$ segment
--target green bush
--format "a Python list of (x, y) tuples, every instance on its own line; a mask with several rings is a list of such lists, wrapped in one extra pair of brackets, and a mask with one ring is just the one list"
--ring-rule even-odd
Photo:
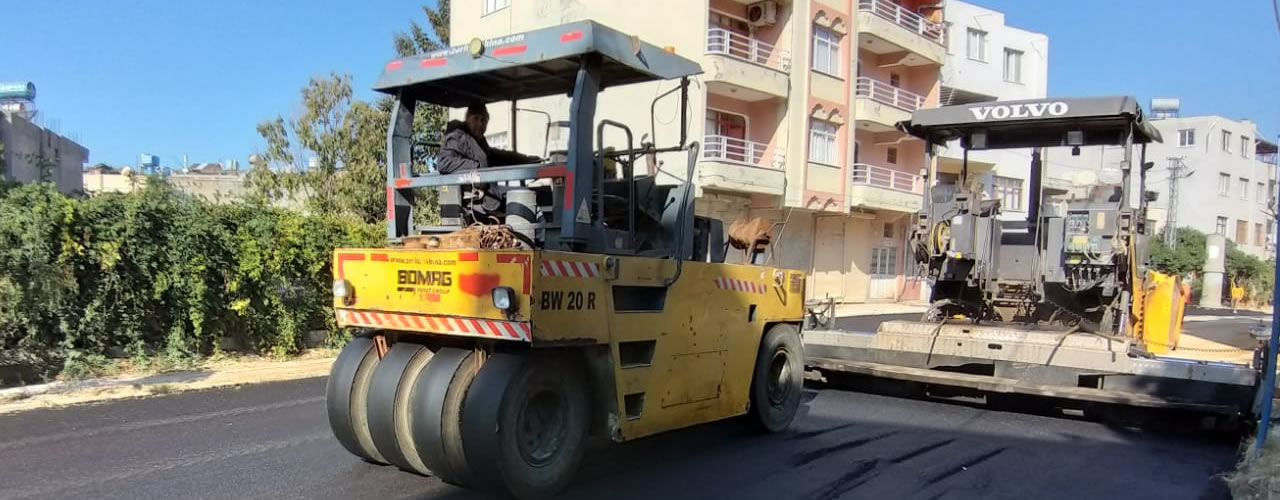
[[(1265, 261), (1239, 250), (1234, 242), (1227, 240), (1227, 249), (1225, 257), (1226, 276), (1223, 281), (1222, 297), (1225, 305), (1230, 302), (1232, 282), (1237, 283), (1246, 289), (1247, 300), (1255, 304), (1264, 304), (1271, 301), (1275, 265), (1275, 261)], [(1149, 264), (1158, 271), (1187, 277), (1202, 275), (1207, 257), (1207, 239), (1205, 233), (1189, 228), (1179, 228), (1177, 234), (1178, 244), (1176, 248), (1171, 248), (1163, 244), (1163, 234), (1149, 239)], [(1198, 298), (1202, 291), (1203, 281), (1198, 279), (1193, 282), (1193, 296)]]
[(331, 339), (342, 340), (330, 311), (331, 253), (335, 247), (381, 245), (381, 228), (345, 217), (301, 214), (260, 205), (207, 203), (178, 192), (160, 179), (151, 179), (142, 190), (128, 194), (107, 194), (83, 200), (66, 197), (47, 184), (0, 187), (0, 352), (34, 353), (54, 366), (79, 369), (79, 365), (99, 363), (114, 348), (136, 357), (160, 355), (170, 359), (188, 359), (216, 352), (219, 338), (230, 337), (257, 351), (281, 355), (298, 352), (307, 331), (328, 330)]

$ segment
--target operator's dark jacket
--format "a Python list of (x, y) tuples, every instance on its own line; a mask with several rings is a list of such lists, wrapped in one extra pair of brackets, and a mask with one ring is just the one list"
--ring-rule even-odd
[(463, 121), (453, 120), (448, 123), (440, 152), (437, 158), (437, 171), (446, 174), (464, 170), (471, 170), (496, 166), (512, 165), (537, 162), (536, 158), (514, 152), (491, 148), (484, 137), (473, 137)]

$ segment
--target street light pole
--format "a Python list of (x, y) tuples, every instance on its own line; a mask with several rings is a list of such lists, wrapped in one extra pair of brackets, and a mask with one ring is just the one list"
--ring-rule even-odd
[[(1276, 301), (1280, 296), (1280, 265), (1273, 269), (1273, 306), (1271, 333), (1265, 357), (1261, 405), (1261, 411), (1255, 448), (1253, 454), (1256, 459), (1264, 449), (1270, 426), (1276, 376), (1277, 349), (1280, 349), (1280, 307), (1277, 307)], [(1280, 253), (1280, 210), (1273, 208), (1273, 220), (1277, 228), (1275, 232), (1277, 253)], [(1275, 196), (1280, 193), (1271, 193)]]

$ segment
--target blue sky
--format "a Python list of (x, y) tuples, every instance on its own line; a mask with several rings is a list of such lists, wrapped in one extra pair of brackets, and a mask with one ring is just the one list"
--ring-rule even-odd
[[(296, 110), (299, 90), (309, 77), (334, 71), (353, 74), (358, 96), (370, 97), (367, 89), (385, 61), (392, 56), (391, 32), (404, 29), (409, 19), (424, 20), (419, 5), (435, 0), (297, 1), (222, 0), (210, 2), (163, 0), (5, 1), (6, 26), (0, 33), (0, 81), (34, 80), (38, 88), (37, 104), (46, 122), (91, 148), (91, 161), (131, 165), (142, 152), (160, 155), (163, 165), (178, 165), (184, 152), (194, 161), (244, 160), (263, 144), (254, 129), (259, 121)], [(1005, 12), (1008, 24), (1050, 35), (1050, 95), (1132, 94), (1145, 103), (1152, 97), (1181, 97), (1184, 114), (1214, 114), (1255, 120), (1269, 138), (1280, 132), (1280, 39), (1268, 0), (1193, 1), (1189, 0), (981, 0), (974, 3)]]

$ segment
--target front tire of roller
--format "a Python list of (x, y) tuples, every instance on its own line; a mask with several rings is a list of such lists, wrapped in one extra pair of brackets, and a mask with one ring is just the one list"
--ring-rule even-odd
[(794, 325), (780, 323), (770, 328), (762, 339), (751, 384), (749, 419), (753, 426), (759, 430), (772, 433), (781, 432), (790, 425), (798, 411), (803, 389), (804, 355), (798, 331)]
[(447, 483), (465, 487), (472, 483), (470, 470), (467, 464), (461, 437), (461, 409), (466, 392), (479, 369), (479, 356), (469, 350), (445, 347), (437, 351), (428, 365), (421, 372), (410, 399), (415, 415), (412, 425), (412, 434), (420, 459), (438, 478)]
[(501, 477), (501, 492), (523, 500), (550, 498), (569, 485), (584, 455), (590, 416), (589, 393), (584, 372), (574, 359), (554, 353), (535, 353), (526, 355), (498, 354), (486, 361), (468, 390), (463, 410), (462, 434), (467, 460), (473, 474), (478, 478)]
[(406, 471), (427, 475), (432, 473), (421, 459), (416, 449), (411, 430), (412, 422), (423, 417), (409, 401), (420, 372), (432, 362), (433, 352), (425, 346), (406, 342), (392, 344), (373, 373), (368, 401), (369, 427), (374, 444), (386, 461)]
[(341, 445), (351, 453), (367, 461), (384, 465), (386, 461), (374, 444), (369, 428), (367, 405), (370, 381), (379, 360), (374, 342), (370, 337), (353, 338), (341, 352), (333, 364), (326, 386), (326, 405), (331, 430)]

